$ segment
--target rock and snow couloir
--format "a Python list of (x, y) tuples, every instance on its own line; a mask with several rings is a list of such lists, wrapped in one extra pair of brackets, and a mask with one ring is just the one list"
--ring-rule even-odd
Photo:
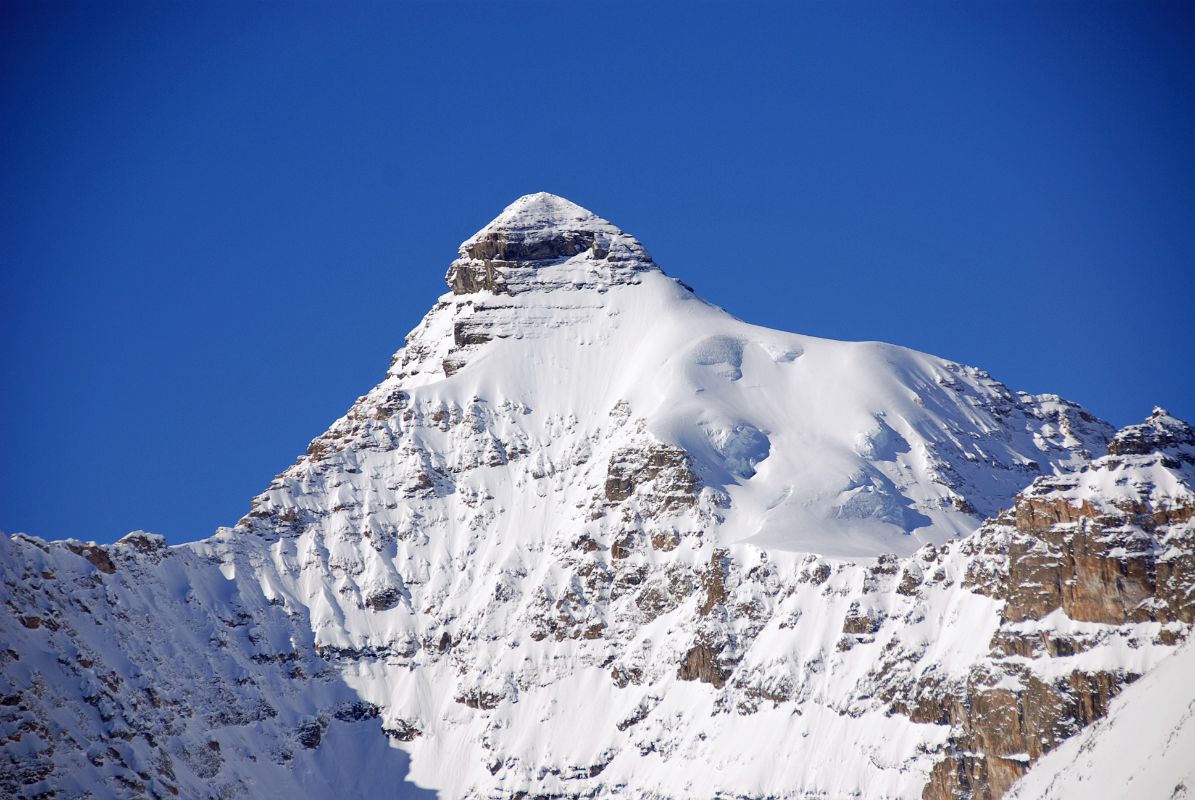
[(661, 271), (636, 239), (559, 196), (524, 196), (462, 245), (442, 296), (395, 356), (388, 374), (255, 499), (245, 519), (204, 541), (172, 548), (142, 533), (109, 547), (3, 538), (3, 599), (13, 637), (0, 657), (4, 790), (31, 796), (91, 786), (97, 796), (286, 796), (302, 785), (356, 794), (391, 792), (403, 768), (378, 728), (410, 754), (412, 779), (449, 797), (999, 797), (1040, 757), (1105, 712), (1110, 698), (1173, 651), (1193, 622), (1195, 453), (1189, 427), (1162, 412), (1120, 433), (1077, 406), (1052, 395), (1014, 393), (982, 371), (892, 345), (830, 341), (752, 326), (705, 302)]

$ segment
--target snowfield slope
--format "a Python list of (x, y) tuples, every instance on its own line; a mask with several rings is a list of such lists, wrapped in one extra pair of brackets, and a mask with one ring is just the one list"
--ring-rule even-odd
[(460, 247), (443, 295), (394, 357), (388, 374), (255, 499), (245, 519), (205, 541), (170, 549), (143, 533), (110, 548), (15, 537), (5, 542), (3, 599), (14, 635), (3, 658), (4, 788), (19, 795), (68, 795), (84, 781), (97, 796), (238, 796), (288, 793), (286, 773), (351, 796), (399, 791), (395, 749), (368, 776), (351, 766), (385, 739), (410, 754), (412, 780), (447, 797), (999, 797), (1041, 756), (1105, 713), (1110, 698), (1173, 651), (1192, 624), (1192, 430), (1161, 411), (1121, 433), (1058, 396), (1016, 394), (982, 371), (888, 344), (837, 342), (753, 327), (706, 303), (661, 271), (636, 239), (564, 199), (540, 193), (521, 198)]

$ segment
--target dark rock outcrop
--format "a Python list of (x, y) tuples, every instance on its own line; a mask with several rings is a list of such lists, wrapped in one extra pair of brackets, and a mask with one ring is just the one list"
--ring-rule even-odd
[(618, 450), (610, 459), (604, 490), (606, 499), (611, 503), (618, 503), (631, 497), (639, 486), (651, 484), (652, 490), (650, 495), (661, 512), (695, 504), (699, 482), (690, 465), (688, 454), (681, 448), (663, 444), (651, 444), (640, 448)]
[(687, 653), (678, 671), (678, 677), (682, 680), (690, 681), (696, 680), (708, 683), (717, 688), (721, 688), (725, 685), (729, 672), (720, 662), (718, 653), (707, 642), (698, 642)]

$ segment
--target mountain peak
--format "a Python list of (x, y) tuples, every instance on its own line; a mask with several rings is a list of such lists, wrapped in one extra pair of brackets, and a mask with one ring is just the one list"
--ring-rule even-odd
[(1147, 455), (1157, 452), (1161, 452), (1188, 462), (1195, 464), (1195, 430), (1186, 422), (1173, 416), (1162, 407), (1155, 407), (1149, 417), (1142, 423), (1128, 426), (1118, 432), (1109, 445), (1108, 452), (1113, 455)]
[(622, 233), (607, 221), (567, 199), (547, 192), (539, 192), (521, 196), (505, 208), (499, 215), (472, 238), (492, 230), (514, 230), (525, 231), (567, 228), (580, 224), (589, 227), (600, 227), (613, 232)]
[[(592, 286), (633, 282), (633, 273), (656, 268), (649, 254), (638, 241), (609, 222), (567, 199), (543, 191), (522, 196), (506, 207), (499, 215), (460, 246), (458, 258), (450, 267), (445, 280), (455, 295), (486, 291), (499, 294), (513, 294), (532, 288), (549, 288), (554, 285)], [(574, 269), (554, 272), (550, 276), (540, 274), (540, 270), (568, 263)], [(582, 268), (583, 276), (576, 275), (576, 267)]]

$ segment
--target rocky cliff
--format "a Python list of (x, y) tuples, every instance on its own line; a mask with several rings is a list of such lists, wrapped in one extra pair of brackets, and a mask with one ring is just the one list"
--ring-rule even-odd
[[(4, 790), (18, 796), (169, 796), (286, 796), (300, 778), (309, 795), (391, 793), (410, 753), (412, 779), (449, 797), (999, 797), (1040, 757), (1105, 713), (1113, 696), (1172, 652), (1193, 622), (1192, 430), (1163, 412), (1120, 432), (1057, 396), (1015, 393), (982, 371), (886, 344), (833, 342), (749, 326), (706, 303), (661, 271), (637, 240), (561, 197), (523, 197), (460, 247), (445, 294), (408, 338), (383, 379), (266, 488), (239, 523), (202, 542), (170, 548), (142, 533), (111, 546), (4, 539), (2, 579), (8, 645), (3, 658)], [(351, 768), (367, 755), (383, 767), (364, 776)]]

